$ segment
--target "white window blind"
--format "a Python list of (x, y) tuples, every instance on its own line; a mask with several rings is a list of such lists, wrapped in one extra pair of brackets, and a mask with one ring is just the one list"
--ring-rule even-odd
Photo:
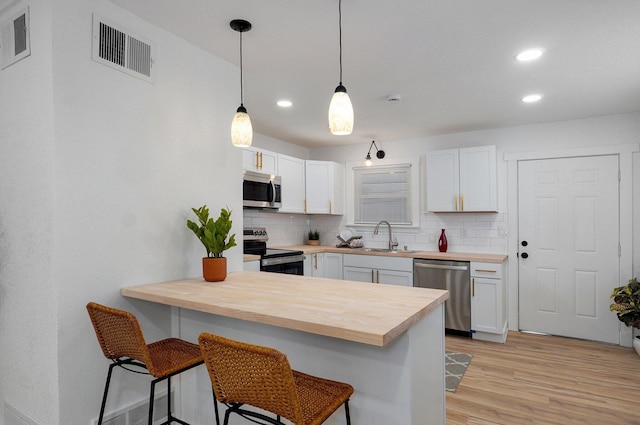
[(354, 224), (375, 224), (384, 219), (392, 224), (412, 225), (411, 164), (397, 164), (392, 166), (360, 167), (354, 167)]

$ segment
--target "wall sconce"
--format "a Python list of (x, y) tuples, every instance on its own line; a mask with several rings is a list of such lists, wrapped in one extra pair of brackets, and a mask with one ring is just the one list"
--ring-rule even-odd
[(371, 166), (372, 164), (371, 156), (370, 154), (372, 147), (375, 147), (376, 151), (376, 157), (379, 159), (383, 159), (385, 156), (385, 152), (382, 150), (378, 149), (376, 143), (375, 145), (375, 141), (372, 141), (368, 152), (365, 158), (365, 165), (367, 166)]

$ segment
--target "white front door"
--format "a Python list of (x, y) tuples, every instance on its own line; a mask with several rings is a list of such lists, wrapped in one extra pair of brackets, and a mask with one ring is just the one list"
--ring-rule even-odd
[(609, 311), (610, 294), (619, 281), (619, 204), (618, 155), (519, 161), (518, 168), (519, 307), (519, 328), (525, 330), (619, 344), (619, 323), (615, 314)]

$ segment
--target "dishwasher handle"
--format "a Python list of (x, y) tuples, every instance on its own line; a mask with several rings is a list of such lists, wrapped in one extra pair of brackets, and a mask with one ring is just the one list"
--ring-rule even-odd
[(447, 270), (454, 270), (465, 271), (469, 270), (469, 266), (463, 266), (441, 265), (435, 264), (419, 263), (415, 263), (415, 267), (422, 268), (436, 269)]

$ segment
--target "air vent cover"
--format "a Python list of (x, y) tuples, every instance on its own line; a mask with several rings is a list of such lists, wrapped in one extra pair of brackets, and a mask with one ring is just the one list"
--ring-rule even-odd
[(30, 45), (29, 10), (28, 6), (8, 16), (8, 19), (0, 18), (0, 68), (4, 69), (24, 58), (30, 55), (31, 52)]
[(153, 83), (153, 59), (155, 52), (153, 43), (142, 38), (119, 26), (115, 25), (94, 13), (93, 20), (93, 49), (92, 56), (95, 61)]

